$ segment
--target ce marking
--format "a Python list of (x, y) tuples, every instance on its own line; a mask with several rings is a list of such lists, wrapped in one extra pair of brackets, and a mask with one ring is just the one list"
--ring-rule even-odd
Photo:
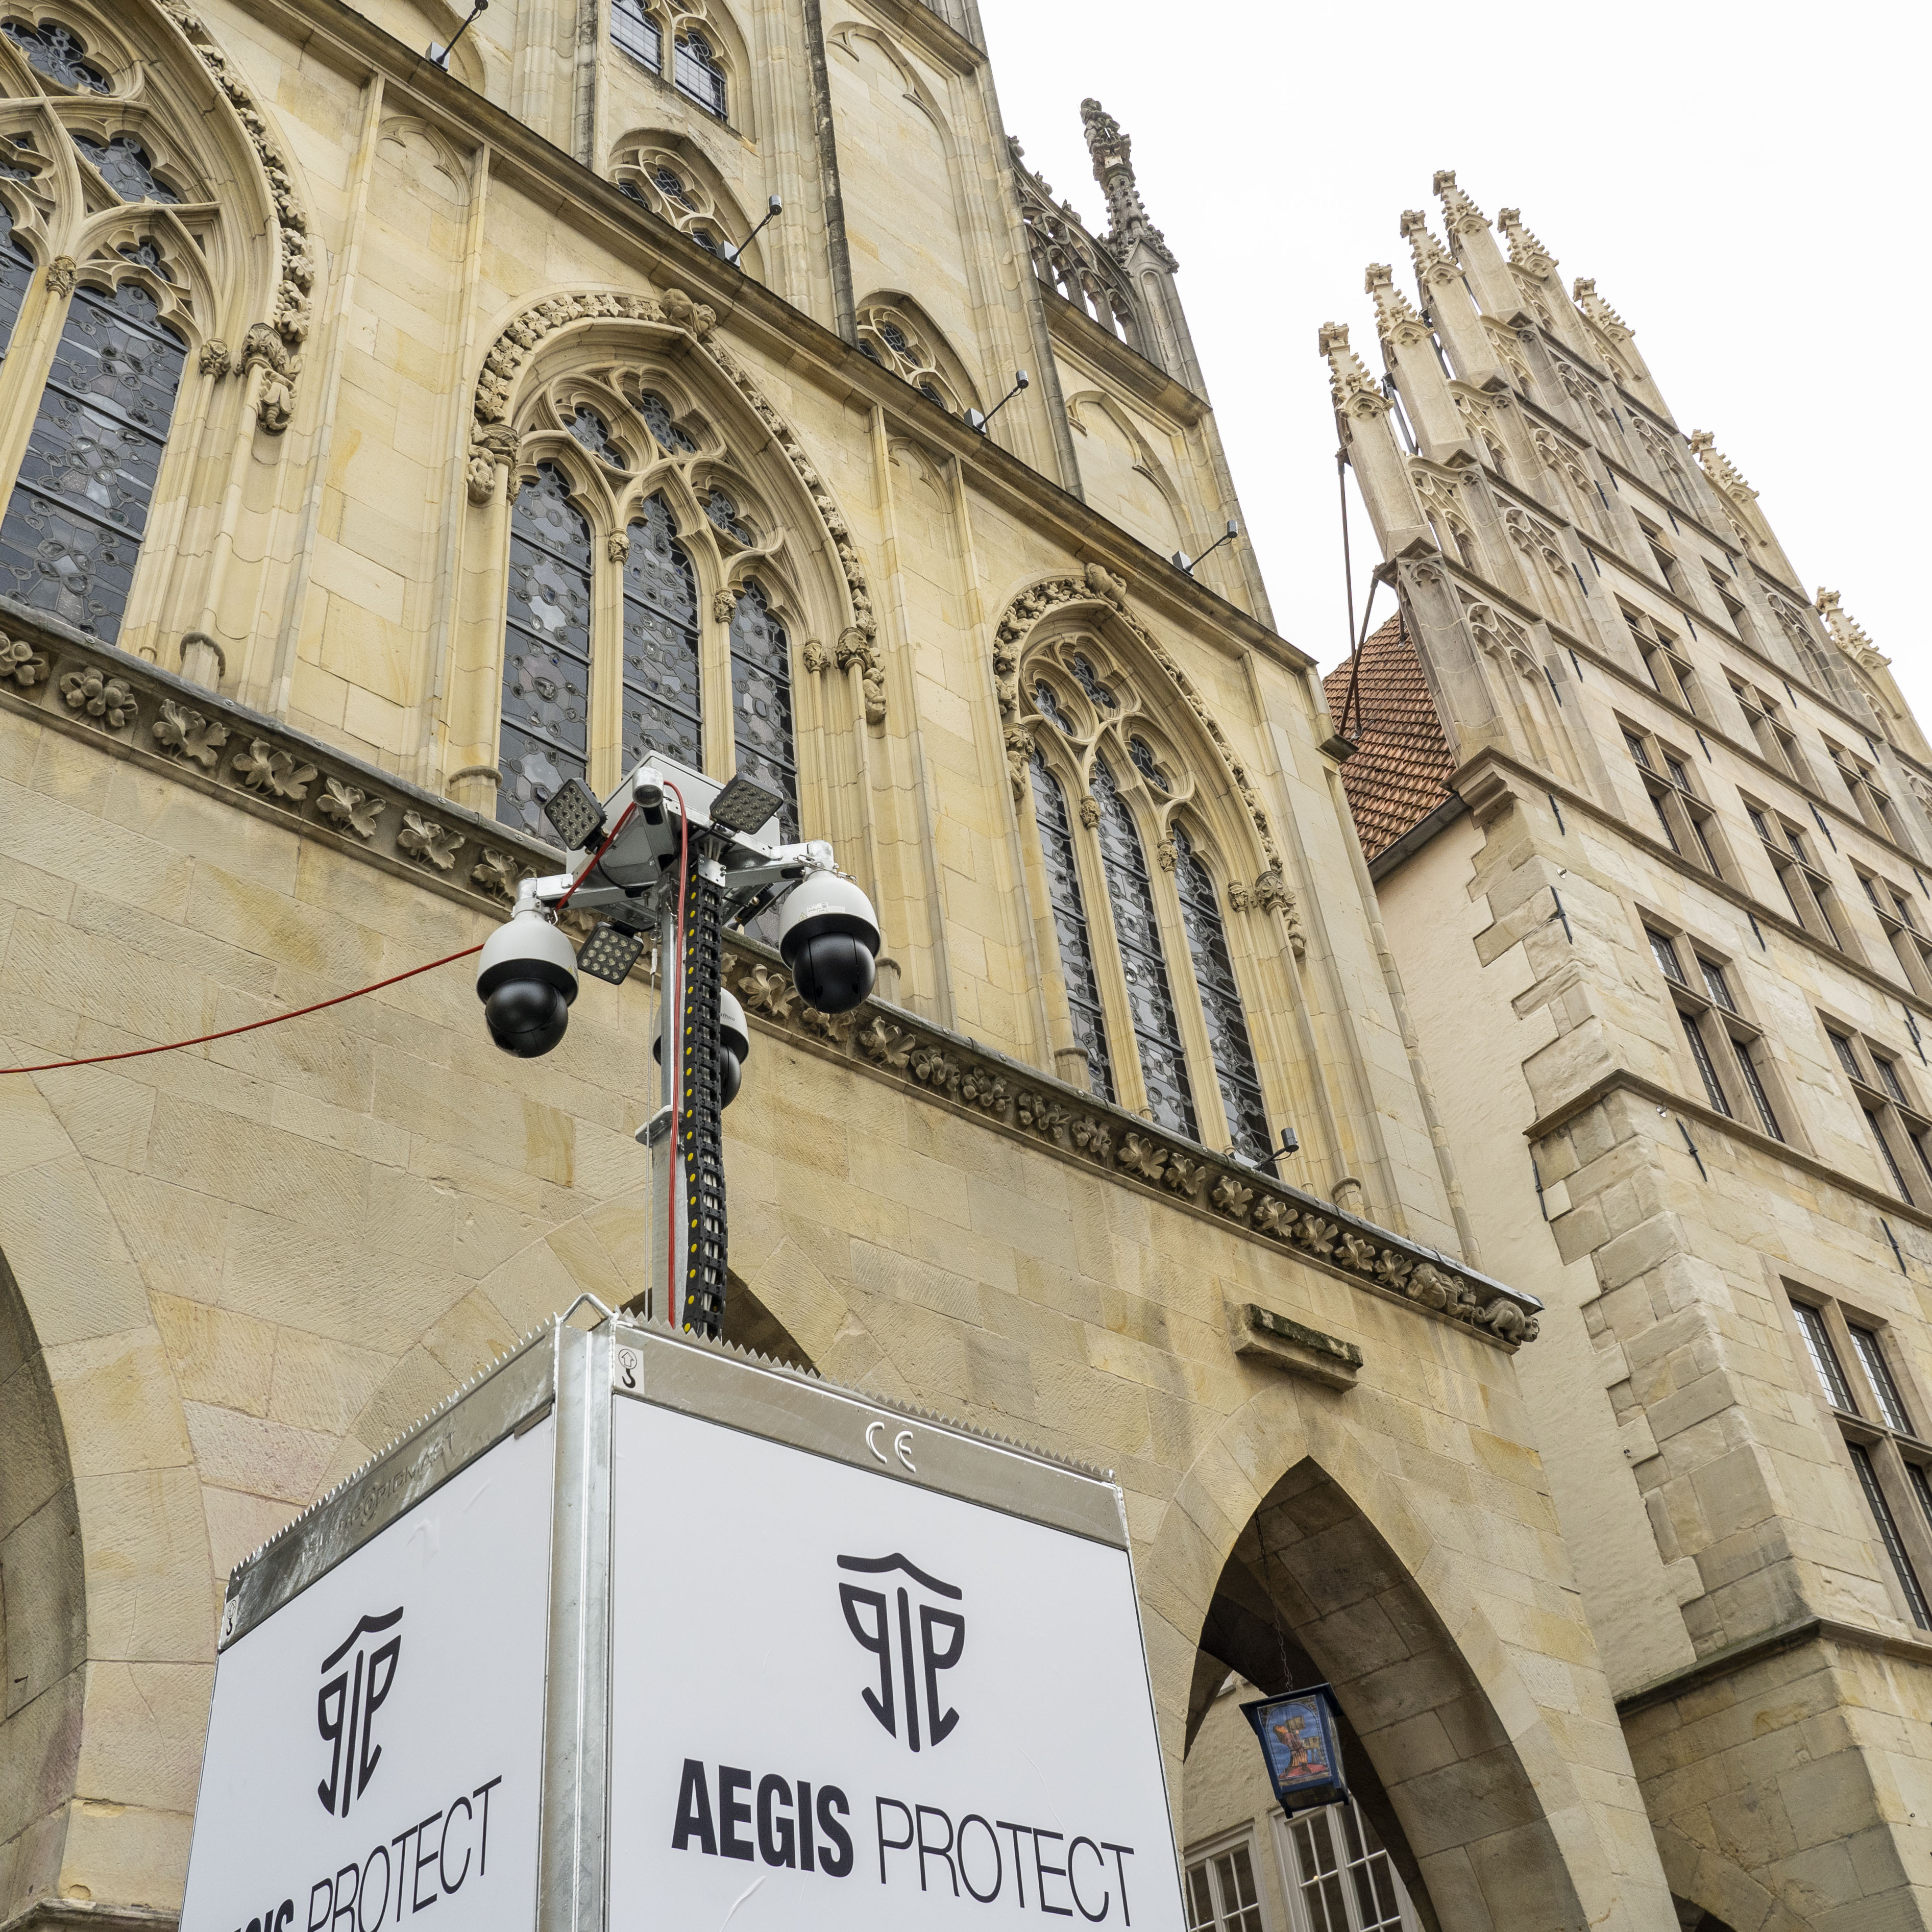
[[(901, 1430), (893, 1438), (892, 1450), (898, 1461), (909, 1472), (916, 1475), (918, 1472), (910, 1455), (914, 1436), (910, 1430)], [(891, 1460), (880, 1446), (878, 1437), (888, 1425), (883, 1420), (875, 1419), (868, 1425), (865, 1432), (866, 1444), (880, 1464), (890, 1468)]]

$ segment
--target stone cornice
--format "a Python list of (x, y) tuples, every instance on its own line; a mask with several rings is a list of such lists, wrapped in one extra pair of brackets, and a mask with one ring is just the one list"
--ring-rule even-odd
[[(806, 1007), (776, 955), (754, 941), (731, 934), (725, 976), (756, 1025), (1118, 1183), (1136, 1187), (1340, 1277), (1505, 1347), (1534, 1338), (1541, 1303), (1456, 1261), (1151, 1124), (1036, 1070), (878, 1000), (836, 1018)], [(0, 598), (0, 710), (36, 721), (470, 907), (506, 914), (521, 876), (560, 870), (560, 853), (170, 674)], [(566, 913), (564, 923), (587, 932), (590, 918)]]
[(1876, 1630), (1829, 1618), (1810, 1617), (1727, 1646), (1682, 1670), (1616, 1699), (1616, 1708), (1620, 1720), (1674, 1700), (1770, 1658), (1814, 1642), (1835, 1643), (1910, 1660), (1922, 1665), (1932, 1664), (1932, 1641)]
[[(1469, 788), (1486, 771), (1506, 772), (1538, 792), (1614, 831), (1666, 869), (1732, 903), (1758, 922), (1928, 1020), (1932, 1020), (1932, 1004), (1903, 983), (1888, 980), (1862, 961), (1828, 946), (1790, 918), (1720, 875), (1706, 871), (1569, 784), (1500, 748), (1486, 746), (1451, 772), (1444, 783), (1468, 802)], [(1511, 788), (1509, 796), (1520, 802), (1520, 795)], [(1492, 814), (1486, 806), (1482, 821)]]
[(1886, 1214), (1932, 1232), (1932, 1214), (1897, 1196), (1761, 1132), (1628, 1069), (1615, 1069), (1564, 1100), (1523, 1130), (1523, 1138), (1533, 1143), (1541, 1141), (1614, 1092), (1623, 1092), (1662, 1110), (1687, 1118), (1706, 1130), (1735, 1141), (1764, 1156), (1793, 1168)]

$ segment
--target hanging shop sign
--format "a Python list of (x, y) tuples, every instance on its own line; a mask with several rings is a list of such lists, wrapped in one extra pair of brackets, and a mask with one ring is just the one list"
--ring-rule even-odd
[(1243, 1704), (1240, 1708), (1258, 1736), (1272, 1786), (1285, 1815), (1339, 1802), (1348, 1798), (1337, 1720), (1338, 1708), (1330, 1686), (1322, 1684)]
[(242, 1565), (230, 1582), (182, 1932), (394, 1932), (434, 1905), (439, 1932), (640, 1932), (707, 1924), (862, 1931), (953, 1924), (979, 1909), (1178, 1932), (1185, 1921), (1120, 1495), (1106, 1478), (669, 1331), (606, 1322), (588, 1332), (560, 1324), (541, 1334)]

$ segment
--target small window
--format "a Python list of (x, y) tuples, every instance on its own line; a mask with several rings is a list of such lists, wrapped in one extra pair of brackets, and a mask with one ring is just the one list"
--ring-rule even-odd
[(1856, 1416), (1859, 1412), (1830, 1338), (1822, 1311), (1808, 1304), (1794, 1301), (1792, 1306), (1812, 1363), (1832, 1406), (1844, 1414)]
[(1725, 1095), (1704, 1036), (1700, 1016), (1681, 1011), (1679, 1018), (1711, 1105), (1715, 1110), (1729, 1118), (1732, 1111)]
[(1646, 927), (1646, 931), (1658, 966), (1667, 978), (1679, 984), (1687, 984), (1672, 938)]
[(1888, 1058), (1874, 1054), (1873, 1060), (1879, 1074), (1881, 1084), (1889, 1096), (1901, 1105), (1910, 1105), (1899, 1078), (1894, 1063)]
[(1850, 1078), (1861, 1084), (1864, 1084), (1864, 1076), (1856, 1058), (1855, 1050), (1848, 1036), (1828, 1028), (1828, 1036), (1842, 1066)]
[(1735, 1014), (1738, 1010), (1722, 965), (1699, 956), (1699, 962), (1707, 990), (1714, 1002), (1727, 1012)]
[(1624, 734), (1625, 742), (1634, 761), (1641, 767), (1647, 770), (1652, 768), (1648, 750), (1642, 740), (1627, 730)]
[(1870, 1450), (1862, 1444), (1847, 1444), (1848, 1450), (1888, 1556), (1891, 1560), (1915, 1622), (1920, 1628), (1932, 1628), (1932, 1616), (1895, 1521), (1880, 1484)]
[(1912, 1434), (1912, 1426), (1901, 1394), (1886, 1359), (1879, 1334), (1870, 1328), (1855, 1324), (1849, 1324), (1854, 1350), (1867, 1375), (1884, 1421), (1888, 1426), (1902, 1433)]
[(645, 10), (641, 0), (612, 0), (611, 36), (614, 44), (655, 74), (662, 71), (662, 35), (659, 26)]
[(708, 39), (694, 28), (676, 41), (674, 77), (678, 89), (722, 120), (727, 118), (727, 93), (725, 77)]
[(1264, 1932), (1250, 1846), (1242, 1844), (1189, 1867), (1187, 1876), (1190, 1932)]

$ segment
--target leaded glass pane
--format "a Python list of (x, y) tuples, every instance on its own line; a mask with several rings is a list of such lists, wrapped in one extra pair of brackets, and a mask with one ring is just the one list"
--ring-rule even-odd
[(677, 40), (675, 50), (675, 85), (722, 119), (726, 118), (727, 101), (724, 76), (718, 65), (710, 44), (702, 34), (694, 30)]
[(720, 252), (716, 238), (708, 229), (697, 227), (688, 231), (692, 240), (706, 252), (716, 255)]
[(1150, 746), (1144, 738), (1136, 735), (1129, 740), (1129, 751), (1131, 760), (1144, 776), (1164, 792), (1171, 792), (1172, 787), (1168, 775), (1160, 765)]
[(734, 501), (723, 489), (714, 486), (708, 494), (704, 506), (711, 522), (742, 544), (750, 544), (754, 540), (753, 532), (742, 520)]
[(0, 358), (3, 358), (10, 342), (34, 271), (33, 260), (14, 238), (12, 216), (3, 202), (0, 202)]
[(570, 485), (563, 472), (546, 464), (518, 494), (512, 516), (498, 815), (500, 821), (550, 838), (542, 803), (568, 778), (587, 778), (587, 710), (592, 614), (592, 550), (590, 526), (569, 502)]
[(1112, 688), (1100, 682), (1090, 661), (1083, 655), (1076, 655), (1071, 662), (1074, 676), (1090, 700), (1101, 710), (1108, 711), (1118, 709), (1118, 701)]
[(920, 392), (928, 399), (944, 408), (947, 406), (945, 398), (934, 383), (928, 380), (918, 385)]
[(614, 44), (655, 73), (662, 71), (662, 32), (656, 22), (646, 13), (640, 0), (612, 0), (611, 34)]
[(694, 453), (697, 446), (676, 424), (669, 402), (657, 392), (644, 392), (640, 398), (640, 412), (660, 446), (667, 451), (686, 454)]
[(608, 424), (602, 416), (588, 406), (579, 404), (568, 428), (574, 439), (608, 465), (622, 470), (629, 466), (622, 450), (612, 442)]
[(1043, 680), (1036, 681), (1034, 692), (1036, 704), (1042, 715), (1050, 719), (1064, 734), (1073, 736), (1073, 728), (1053, 687)]
[(1184, 830), (1176, 826), (1172, 833), (1177, 854), (1176, 880), (1184, 927), (1232, 1144), (1237, 1154), (1252, 1162), (1268, 1158), (1271, 1146), (1256, 1066), (1214, 884), (1205, 867), (1196, 856)]
[(78, 133), (72, 136), (76, 146), (123, 201), (152, 201), (170, 204), (178, 203), (181, 196), (156, 178), (150, 158), (142, 144), (131, 135), (115, 135), (104, 145)]
[(31, 67), (63, 85), (101, 94), (110, 92), (110, 84), (103, 71), (83, 58), (85, 45), (68, 27), (51, 22), (37, 26), (16, 20), (0, 23), (0, 29), (22, 50)]
[(111, 294), (83, 286), (74, 295), (15, 490), (0, 529), (0, 587), (22, 602), (51, 612), (111, 643), (122, 620), (185, 361), (183, 344), (158, 323), (156, 300), (146, 289), (130, 283)]
[(686, 185), (680, 177), (668, 166), (660, 166), (655, 170), (653, 178), (656, 185), (666, 197), (688, 210), (694, 208)]
[(1090, 936), (1080, 887), (1071, 822), (1062, 789), (1036, 751), (1030, 762), (1035, 812), (1075, 1041), (1086, 1053), (1092, 1090), (1110, 1102), (1117, 1098), (1094, 966)]
[(879, 332), (882, 338), (896, 353), (904, 355), (909, 353), (908, 340), (903, 331), (896, 324), (886, 320), (879, 324)]
[(737, 772), (778, 794), (783, 802), (779, 815), (783, 838), (794, 842), (800, 837), (796, 756), (794, 743), (789, 644), (782, 626), (770, 614), (766, 597), (754, 582), (746, 585), (735, 603), (730, 631), (734, 731)]
[(692, 565), (675, 536), (672, 514), (660, 497), (652, 496), (631, 526), (624, 576), (622, 761), (626, 771), (652, 752), (662, 752), (699, 770), (704, 769), (697, 591)]
[(1164, 958), (1153, 890), (1139, 832), (1107, 766), (1096, 760), (1092, 780), (1094, 794), (1100, 807), (1099, 836), (1106, 879), (1124, 970), (1150, 1113), (1156, 1123), (1192, 1138), (1199, 1138), (1178, 1024)]

